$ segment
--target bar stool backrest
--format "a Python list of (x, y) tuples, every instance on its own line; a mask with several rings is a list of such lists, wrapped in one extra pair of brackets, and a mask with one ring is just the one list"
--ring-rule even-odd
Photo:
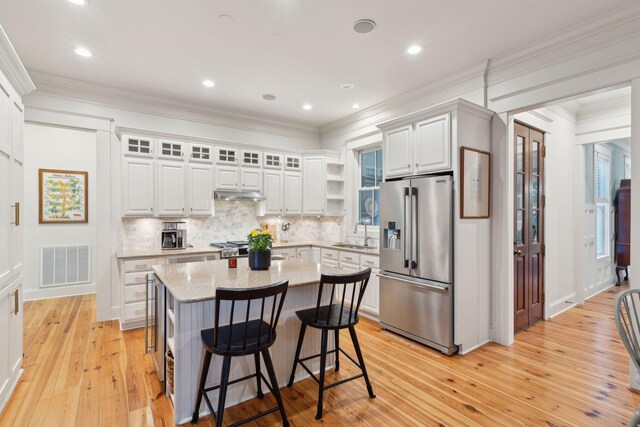
[(620, 336), (635, 366), (636, 370), (640, 372), (640, 289), (631, 289), (621, 293), (617, 298), (614, 310), (614, 316), (617, 329)]
[[(289, 281), (279, 281), (274, 284), (256, 288), (243, 288), (239, 289), (223, 288), (216, 289), (215, 301), (214, 346), (225, 348), (230, 351), (232, 344), (233, 328), (243, 328), (243, 350), (247, 350), (247, 341), (249, 329), (249, 325), (250, 317), (252, 305), (260, 307), (259, 319), (263, 321), (258, 325), (258, 348), (271, 342), (275, 339), (276, 328), (287, 292)], [(231, 329), (228, 335), (227, 342), (220, 343), (219, 331), (221, 306), (229, 306), (229, 316), (223, 316), (229, 321), (222, 326), (229, 325)], [(268, 338), (263, 341), (263, 328), (267, 328)], [(239, 322), (234, 323), (234, 318), (240, 318)]]
[[(322, 274), (319, 289), (315, 314), (315, 322), (324, 319), (319, 319), (322, 297), (324, 288), (329, 286), (331, 287), (330, 306), (328, 313), (326, 313), (327, 318), (331, 317), (331, 311), (335, 309), (339, 310), (339, 319), (343, 320), (343, 314), (347, 309), (347, 319), (348, 323), (354, 322), (357, 318), (360, 305), (370, 278), (371, 268), (356, 273), (340, 275), (328, 275)], [(337, 298), (340, 303), (338, 308), (332, 305)], [(341, 291), (341, 295), (337, 294)]]

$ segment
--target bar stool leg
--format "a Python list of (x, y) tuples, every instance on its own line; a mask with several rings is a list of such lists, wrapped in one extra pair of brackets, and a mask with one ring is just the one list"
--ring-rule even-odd
[(218, 408), (216, 420), (216, 427), (222, 427), (223, 416), (226, 398), (226, 394), (228, 385), (230, 369), (231, 356), (224, 356), (221, 376), (221, 380), (218, 399)]
[(262, 380), (261, 376), (260, 357), (259, 353), (255, 353), (254, 356), (256, 369), (257, 389), (257, 397), (261, 399), (264, 397), (261, 386)]
[(321, 342), (320, 368), (319, 387), (319, 395), (318, 399), (316, 419), (319, 420), (322, 418), (323, 406), (323, 398), (325, 378), (326, 359), (327, 353), (328, 329), (322, 329)]
[(335, 333), (335, 351), (336, 349), (335, 356), (335, 372), (338, 372), (339, 370), (339, 334), (340, 330), (336, 328)]
[(304, 337), (306, 330), (307, 325), (305, 323), (301, 323), (301, 324), (296, 351), (294, 359), (293, 366), (289, 382), (287, 386), (292, 387), (294, 382), (296, 370), (300, 355), (302, 344), (303, 346)]
[(280, 393), (279, 386), (270, 355), (269, 350), (265, 349), (266, 350), (262, 350), (262, 354), (268, 374), (271, 384), (273, 390), (273, 394), (277, 402), (282, 418), (284, 427), (288, 427), (289, 423), (286, 415), (282, 398)]
[(376, 397), (373, 391), (366, 369), (365, 364), (359, 344), (355, 328), (354, 326), (350, 326), (349, 330), (351, 337), (357, 356), (365, 381), (370, 398), (374, 398)]
[(205, 387), (212, 356), (213, 355), (209, 351), (205, 350), (205, 353), (201, 369), (199, 385), (197, 393), (197, 397), (194, 411), (191, 423), (193, 424), (197, 423), (199, 418), (199, 411)]

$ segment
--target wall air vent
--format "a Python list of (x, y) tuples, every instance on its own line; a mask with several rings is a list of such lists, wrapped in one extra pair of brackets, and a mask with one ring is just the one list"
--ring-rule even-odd
[(50, 286), (73, 285), (91, 283), (90, 258), (90, 245), (81, 245), (79, 246), (53, 246), (41, 248), (41, 286), (46, 287)]

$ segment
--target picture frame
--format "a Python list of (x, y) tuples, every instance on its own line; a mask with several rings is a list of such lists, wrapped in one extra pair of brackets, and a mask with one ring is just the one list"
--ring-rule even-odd
[(489, 152), (467, 147), (460, 147), (460, 218), (467, 219), (483, 219), (490, 218), (491, 186), (491, 158)]
[(39, 224), (79, 224), (88, 223), (88, 171), (82, 171), (47, 169), (39, 169)]

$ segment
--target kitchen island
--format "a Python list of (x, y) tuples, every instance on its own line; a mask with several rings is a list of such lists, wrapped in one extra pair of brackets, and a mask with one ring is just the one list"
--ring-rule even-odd
[[(160, 285), (160, 298), (165, 298), (164, 317), (166, 324), (164, 335), (158, 337), (159, 348), (167, 347), (174, 356), (174, 382), (173, 393), (167, 388), (167, 393), (173, 401), (176, 425), (190, 421), (194, 410), (198, 377), (203, 356), (203, 348), (199, 331), (214, 326), (214, 303), (217, 288), (245, 288), (258, 287), (284, 280), (289, 280), (289, 287), (278, 325), (276, 343), (270, 348), (279, 387), (286, 386), (293, 363), (300, 323), (295, 314), (297, 310), (314, 307), (317, 301), (318, 286), (321, 274), (341, 274), (340, 270), (311, 262), (292, 259), (273, 261), (270, 269), (265, 271), (253, 271), (249, 269), (247, 259), (240, 258), (236, 269), (228, 269), (227, 260), (154, 266), (153, 270)], [(225, 405), (231, 406), (256, 396), (256, 380), (247, 380), (229, 387)], [(231, 379), (251, 374), (255, 371), (253, 356), (233, 358)], [(317, 354), (320, 350), (320, 331), (311, 329), (306, 332), (302, 355)], [(219, 384), (222, 358), (214, 355), (207, 382), (207, 387)], [(300, 380), (308, 375), (299, 366), (295, 379)], [(309, 364), (313, 372), (319, 368), (319, 358)], [(201, 406), (201, 417), (209, 413), (204, 402)], [(323, 302), (328, 303), (331, 290), (325, 290)], [(217, 391), (210, 394), (212, 401), (217, 401)], [(221, 313), (221, 319), (228, 318), (228, 313)]]

